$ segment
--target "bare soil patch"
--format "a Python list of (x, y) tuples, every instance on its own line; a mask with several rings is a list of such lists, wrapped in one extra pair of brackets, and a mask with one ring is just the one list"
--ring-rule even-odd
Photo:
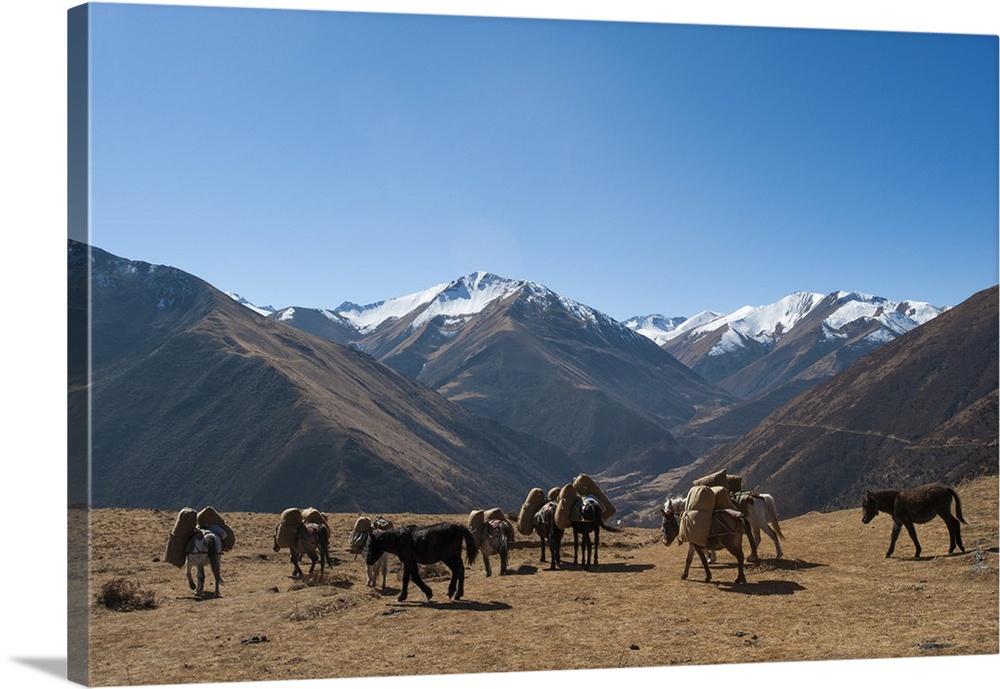
[[(435, 595), (429, 603), (412, 583), (408, 602), (395, 600), (401, 584), (399, 563), (392, 558), (386, 594), (366, 587), (364, 565), (347, 552), (347, 537), (358, 514), (331, 514), (332, 550), (338, 562), (321, 581), (293, 581), (287, 551), (272, 552), (272, 536), (279, 514), (225, 513), (236, 534), (236, 547), (223, 556), (222, 597), (195, 601), (181, 570), (160, 560), (176, 513), (151, 510), (95, 509), (91, 519), (90, 681), (94, 686), (381, 676), (389, 665), (372, 662), (370, 651), (374, 642), (400, 675), (465, 673), (993, 654), (998, 654), (998, 486), (996, 476), (958, 486), (967, 523), (961, 528), (967, 553), (947, 556), (948, 534), (941, 520), (917, 527), (925, 555), (914, 560), (912, 544), (904, 532), (891, 559), (884, 558), (892, 522), (885, 514), (862, 526), (860, 509), (829, 513), (812, 513), (783, 522), (785, 559), (775, 562), (770, 541), (761, 543), (762, 563), (747, 569), (748, 585), (734, 587), (735, 561), (722, 553), (707, 584), (696, 559), (689, 581), (679, 580), (687, 547), (663, 546), (658, 530), (628, 527), (619, 533), (602, 532), (601, 564), (588, 571), (574, 565), (571, 533), (563, 542), (564, 570), (552, 571), (540, 561), (538, 539), (518, 536), (507, 576), (498, 576), (499, 561), (493, 557), (494, 576), (487, 579), (480, 556), (467, 570), (465, 601), (447, 601), (448, 570), (441, 565), (421, 568)], [(154, 595), (155, 608), (120, 612), (97, 602), (102, 586), (121, 578)], [(388, 515), (397, 525), (447, 520), (465, 524), (467, 515)], [(552, 648), (573, 648), (573, 653), (551, 653)]]

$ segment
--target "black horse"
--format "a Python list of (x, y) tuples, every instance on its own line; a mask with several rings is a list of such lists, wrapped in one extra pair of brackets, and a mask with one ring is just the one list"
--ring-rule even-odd
[(464, 541), (466, 547), (468, 564), (473, 564), (478, 549), (471, 531), (464, 526), (450, 523), (441, 523), (425, 527), (409, 526), (371, 533), (363, 550), (366, 564), (374, 565), (385, 551), (399, 557), (403, 567), (402, 589), (396, 600), (403, 601), (407, 598), (408, 586), (410, 579), (420, 588), (430, 601), (433, 592), (420, 577), (418, 565), (442, 562), (452, 571), (448, 592), (449, 599), (460, 600), (464, 594), (465, 568), (462, 561), (461, 550)]
[(582, 544), (583, 568), (588, 569), (592, 562), (595, 567), (600, 563), (598, 557), (600, 541), (600, 532), (602, 528), (612, 532), (619, 532), (620, 530), (604, 523), (602, 516), (603, 507), (598, 499), (586, 496), (579, 499), (571, 518), (574, 540), (574, 564), (578, 564), (578, 553), (581, 537)]
[[(894, 523), (892, 528), (890, 544), (885, 556), (887, 558), (893, 554), (897, 539), (902, 527), (906, 528), (915, 546), (915, 557), (920, 557), (921, 549), (913, 524), (929, 523), (935, 516), (940, 516), (944, 521), (948, 529), (950, 541), (949, 554), (953, 553), (956, 547), (965, 552), (960, 533), (960, 522), (965, 524), (958, 495), (954, 489), (941, 483), (931, 483), (909, 490), (894, 490), (866, 491), (862, 506), (863, 510), (862, 522), (868, 524), (880, 511), (891, 515)], [(952, 499), (954, 499), (957, 518), (950, 513)]]
[(560, 551), (564, 530), (558, 527), (555, 521), (556, 502), (550, 500), (536, 512), (533, 518), (534, 531), (539, 535), (541, 544), (541, 562), (546, 562), (546, 545), (550, 553), (550, 565), (549, 569), (554, 570), (561, 566), (561, 558)]

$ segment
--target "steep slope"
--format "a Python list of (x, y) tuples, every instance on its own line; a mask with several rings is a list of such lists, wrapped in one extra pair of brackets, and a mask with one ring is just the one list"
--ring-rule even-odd
[(558, 449), (478, 417), (368, 356), (257, 315), (201, 280), (172, 268), (127, 261), (92, 247), (89, 277), (85, 246), (70, 241), (70, 284), (79, 290), (90, 281), (92, 302), (92, 505), (164, 507), (213, 504), (220, 509), (276, 511), (286, 507), (313, 505), (328, 510), (464, 511), (476, 505), (517, 504), (532, 486), (558, 484), (579, 467)]
[(813, 510), (829, 510), (855, 506), (866, 488), (901, 487), (935, 480), (954, 481), (997, 473), (998, 293), (996, 286), (971, 296), (968, 300), (856, 361), (845, 371), (811, 389), (785, 405), (739, 441), (711, 452), (696, 468), (678, 481), (679, 486), (689, 485), (692, 478), (722, 468), (743, 475), (746, 486), (775, 494), (782, 514), (790, 516)]

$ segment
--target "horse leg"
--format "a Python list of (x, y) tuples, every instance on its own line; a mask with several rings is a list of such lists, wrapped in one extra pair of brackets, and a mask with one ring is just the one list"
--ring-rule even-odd
[(915, 553), (914, 557), (919, 557), (921, 552), (921, 547), (916, 534), (915, 528), (912, 522), (908, 519), (903, 523), (906, 528), (914, 544), (915, 548)]
[[(483, 555), (483, 559), (485, 567), (486, 572), (486, 576), (488, 577), (492, 576), (492, 572), (489, 557), (484, 551)], [(449, 598), (452, 591), (450, 587), (449, 592)]]
[(710, 569), (703, 549), (699, 546), (694, 546), (695, 549), (699, 557), (705, 572), (705, 582), (711, 582), (712, 580), (711, 570)]
[(738, 574), (734, 584), (745, 584), (746, 580), (744, 570), (744, 557), (742, 549), (742, 536), (734, 537), (730, 540), (724, 542), (727, 550), (736, 558), (738, 567)]
[(575, 525), (573, 529), (574, 543), (574, 565), (578, 564), (578, 555), (579, 541), (580, 535)]
[(960, 523), (955, 517), (951, 515), (948, 510), (941, 514), (948, 528), (950, 541), (949, 554), (953, 553), (957, 546), (964, 554), (965, 549), (961, 539), (960, 527)]
[(195, 593), (195, 596), (199, 598), (203, 595), (205, 576), (204, 566), (200, 561), (196, 567), (197, 571), (197, 585)]
[(412, 565), (411, 579), (420, 589), (425, 595), (428, 601), (432, 598), (432, 590), (422, 579), (419, 573), (419, 567), (415, 560)]
[(411, 568), (416, 568), (416, 562), (405, 561), (403, 564), (402, 587), (400, 592), (397, 597), (397, 600), (401, 602), (406, 600), (408, 593), (408, 585), (411, 578)]
[(300, 567), (299, 561), (302, 554), (296, 552), (293, 550), (290, 556), (290, 560), (293, 565), (293, 572), (292, 577), (298, 579), (303, 578), (303, 573)]
[[(749, 519), (744, 517), (741, 521), (744, 533), (747, 535), (751, 548), (750, 556), (753, 562), (759, 562), (758, 544), (759, 538), (755, 541), (752, 535), (752, 524)], [(739, 535), (738, 547), (740, 551), (740, 558), (742, 561), (742, 535)], [(780, 560), (780, 545), (778, 548), (778, 556)], [(777, 540), (775, 537), (775, 542), (777, 546)]]
[(776, 532), (768, 525), (764, 524), (759, 527), (759, 529), (755, 527), (756, 542), (756, 546), (759, 547), (760, 541), (760, 531), (763, 530), (774, 543), (776, 551), (776, 559), (780, 560), (783, 555), (781, 546)]
[(453, 600), (457, 601), (462, 599), (464, 596), (464, 588), (465, 568), (460, 554), (456, 557), (455, 564), (452, 569), (452, 576), (456, 581), (456, 585)]
[(891, 533), (890, 544), (885, 556), (887, 558), (893, 554), (900, 531), (903, 524), (894, 517), (893, 527)]
[(539, 533), (541, 551), (540, 562), (545, 563), (546, 561), (545, 553), (546, 545), (546, 538)]
[(504, 576), (507, 572), (508, 564), (508, 546), (506, 542), (501, 542), (500, 553), (501, 569), (500, 574)]
[(593, 562), (595, 566), (599, 566), (599, 557), (600, 535), (600, 529), (599, 525), (596, 525), (594, 535), (594, 543), (593, 547), (594, 551), (594, 557)]
[(192, 577), (192, 568), (193, 564), (190, 555), (186, 559), (186, 575), (187, 581), (191, 590), (196, 590), (196, 585)]
[[(461, 599), (464, 594), (464, 566), (459, 555), (458, 557), (444, 561), (451, 571), (451, 577), (448, 590), (448, 599), (457, 601)], [(428, 594), (428, 600), (431, 595)]]
[(210, 556), (210, 564), (215, 583), (214, 595), (216, 598), (220, 596), (219, 588), (221, 581), (222, 583), (220, 560), (221, 562), (221, 556), (217, 553), (212, 553)]
[(686, 558), (685, 563), (685, 567), (681, 576), (682, 581), (688, 579), (689, 570), (693, 557), (695, 551), (695, 547), (693, 544), (689, 544), (689, 549)]

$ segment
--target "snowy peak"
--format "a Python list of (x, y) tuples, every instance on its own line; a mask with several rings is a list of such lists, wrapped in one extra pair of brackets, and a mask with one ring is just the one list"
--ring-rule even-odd
[(527, 284), (523, 281), (509, 280), (488, 272), (477, 272), (449, 283), (429, 302), (424, 310), (414, 319), (412, 327), (417, 328), (435, 317), (444, 316), (450, 321), (463, 321), (481, 312), (492, 303), (505, 299), (518, 292)]
[[(669, 334), (675, 331), (690, 319), (683, 317), (666, 317), (660, 314), (653, 314), (646, 316), (636, 316), (628, 319), (621, 324), (661, 345), (669, 338)], [(713, 314), (714, 318), (719, 314)]]
[(526, 305), (536, 309), (561, 307), (583, 321), (594, 324), (614, 323), (613, 319), (571, 299), (566, 298), (539, 284), (523, 280), (508, 279), (489, 272), (478, 271), (447, 283), (442, 283), (412, 294), (362, 306), (347, 301), (334, 311), (349, 322), (364, 336), (371, 333), (387, 322), (404, 318), (412, 318), (409, 328), (414, 331), (435, 318), (443, 317), (447, 326), (456, 326), (468, 321), (494, 303), (516, 296)]
[(363, 306), (345, 302), (335, 311), (347, 320), (363, 334), (369, 333), (384, 322), (400, 318), (423, 306), (432, 302), (442, 291), (448, 287), (450, 283), (442, 283), (425, 290)]
[(264, 306), (257, 306), (236, 293), (232, 292), (226, 292), (227, 297), (228, 296), (238, 303), (250, 309), (263, 316), (269, 316), (275, 313), (276, 309), (270, 305)]
[[(884, 298), (857, 292), (835, 292), (829, 295), (807, 292), (796, 292), (770, 304), (756, 307), (745, 306), (724, 316), (708, 310), (676, 324), (673, 328), (662, 327), (678, 319), (666, 319), (661, 316), (635, 317), (624, 324), (661, 345), (682, 338), (691, 341), (710, 335), (719, 338), (707, 355), (717, 356), (741, 347), (748, 341), (754, 341), (770, 348), (803, 321), (821, 315), (824, 329), (830, 337), (836, 337), (848, 325), (864, 320), (878, 323), (886, 331), (882, 336), (891, 339), (929, 320), (945, 310), (923, 302), (908, 301), (897, 302)], [(648, 324), (654, 319), (661, 326), (656, 330)]]

